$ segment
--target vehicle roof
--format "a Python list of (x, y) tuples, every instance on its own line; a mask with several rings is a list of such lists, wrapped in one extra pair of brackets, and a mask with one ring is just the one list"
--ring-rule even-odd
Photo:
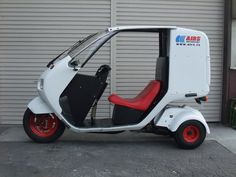
[(146, 29), (175, 29), (178, 27), (174, 26), (113, 26), (115, 27), (110, 27), (109, 26), (108, 31), (114, 31), (127, 30), (138, 29), (136, 30), (141, 29), (139, 30)]

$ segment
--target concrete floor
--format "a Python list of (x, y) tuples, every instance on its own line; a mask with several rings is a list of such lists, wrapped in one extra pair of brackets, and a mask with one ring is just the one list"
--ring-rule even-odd
[(108, 177), (149, 176), (172, 177), (176, 176), (187, 177), (236, 177), (236, 130), (217, 124), (210, 124), (211, 134), (207, 136), (206, 140), (199, 148), (192, 150), (186, 150), (178, 149), (173, 140), (167, 137), (159, 136), (153, 134), (135, 133), (126, 132), (119, 134), (112, 135), (108, 134), (76, 134), (72, 132), (66, 131), (63, 137), (58, 142), (47, 144), (40, 144), (34, 143), (28, 139), (21, 126), (0, 126), (0, 177), (21, 177), (25, 176), (44, 177), (67, 177), (80, 176), (85, 177), (89, 176)]
[[(117, 137), (120, 137), (121, 135), (125, 137), (125, 141), (133, 140), (134, 139), (139, 140), (143, 138), (144, 141), (148, 138), (153, 136), (158, 139), (166, 139), (166, 137), (151, 134), (135, 133), (125, 132), (121, 134), (111, 134), (113, 135), (105, 134), (98, 134), (97, 136), (94, 136), (96, 134), (90, 134), (82, 133), (84, 134), (79, 134), (66, 130), (63, 135), (60, 139), (59, 141), (71, 141), (92, 140), (98, 136), (99, 137), (103, 137), (107, 140), (105, 141), (112, 140)], [(229, 127), (227, 127), (219, 123), (211, 123), (209, 125), (211, 133), (207, 135), (206, 140), (214, 140), (216, 141), (225, 147), (232, 152), (236, 154), (236, 129), (233, 129)], [(0, 142), (27, 142), (31, 141), (27, 136), (24, 131), (21, 125), (0, 125)], [(142, 135), (140, 138), (140, 134)], [(102, 138), (101, 141), (103, 141)]]

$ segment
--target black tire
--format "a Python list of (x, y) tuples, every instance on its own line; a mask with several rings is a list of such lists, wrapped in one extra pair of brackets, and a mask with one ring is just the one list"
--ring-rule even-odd
[[(26, 133), (33, 141), (40, 143), (49, 143), (54, 141), (58, 139), (63, 133), (65, 129), (65, 127), (63, 123), (53, 114), (40, 114), (34, 115), (36, 114), (32, 113), (30, 109), (27, 109), (24, 114), (23, 121), (23, 126)], [(46, 122), (46, 127), (45, 125)]]
[(179, 147), (185, 149), (193, 149), (201, 145), (203, 142), (206, 136), (206, 130), (204, 126), (201, 122), (194, 120), (190, 120), (181, 124), (177, 130), (173, 135), (176, 142)]

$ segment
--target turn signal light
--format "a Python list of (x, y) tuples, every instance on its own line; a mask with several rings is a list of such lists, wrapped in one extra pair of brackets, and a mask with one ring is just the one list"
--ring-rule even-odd
[(201, 104), (202, 101), (207, 102), (208, 100), (208, 96), (204, 96), (204, 97), (197, 98), (195, 99), (198, 104)]

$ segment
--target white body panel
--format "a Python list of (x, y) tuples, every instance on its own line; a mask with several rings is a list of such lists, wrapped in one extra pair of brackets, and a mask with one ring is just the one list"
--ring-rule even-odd
[(53, 113), (53, 112), (45, 102), (39, 97), (35, 97), (33, 100), (32, 99), (28, 105), (28, 107), (33, 113), (38, 114)]
[(171, 132), (175, 132), (182, 123), (189, 120), (196, 120), (200, 122), (204, 125), (205, 128), (207, 133), (211, 133), (210, 132), (209, 128), (202, 114), (197, 110), (187, 106), (183, 106), (185, 107), (172, 107), (166, 108), (162, 114), (161, 113), (160, 117), (157, 116), (154, 120), (154, 122), (156, 126), (167, 127)]
[(64, 89), (73, 78), (76, 75), (77, 71), (74, 71), (73, 68), (69, 67), (68, 62), (72, 59), (68, 56), (55, 63), (54, 69), (47, 69), (41, 76), (39, 80), (38, 87), (38, 91), (40, 96), (45, 102), (49, 104), (49, 108), (50, 107), (56, 112), (62, 113), (61, 112), (61, 108), (59, 104), (59, 98)]
[[(171, 30), (170, 39), (170, 51), (169, 82), (169, 92), (175, 100), (188, 98), (184, 96), (187, 94), (196, 93), (198, 97), (204, 96), (209, 93), (210, 79), (210, 65), (209, 46), (209, 42), (207, 36), (202, 32), (186, 29), (180, 28), (176, 28), (178, 29)], [(187, 37), (198, 37), (201, 39), (198, 41), (190, 40), (188, 43)], [(179, 35), (184, 40), (177, 39)]]
[[(209, 51), (208, 40), (204, 33), (197, 31), (173, 27), (165, 27), (161, 26), (161, 28), (170, 29), (170, 36), (169, 43), (170, 41), (169, 54), (169, 88), (166, 94), (159, 102), (141, 122), (135, 125), (119, 126), (103, 128), (98, 127), (94, 128), (80, 128), (70, 124), (62, 114), (62, 109), (59, 104), (59, 99), (61, 94), (69, 83), (74, 77), (79, 72), (74, 70), (68, 64), (71, 59), (70, 55), (54, 63), (54, 67), (51, 69), (47, 69), (41, 76), (38, 83), (39, 98), (37, 98), (30, 103), (28, 107), (35, 113), (49, 113), (53, 112), (72, 130), (76, 132), (100, 132), (111, 131), (134, 130), (138, 130), (143, 128), (149, 123), (171, 102), (180, 99), (185, 99), (187, 94), (197, 93), (191, 98), (203, 96), (207, 95), (209, 91), (210, 77)], [(168, 128), (172, 131), (176, 130), (180, 124), (187, 120), (200, 120), (205, 126), (208, 133), (209, 129), (202, 115), (197, 111), (189, 108), (179, 109), (171, 108), (164, 114), (168, 114), (170, 111), (176, 114), (175, 119), (169, 119), (164, 115), (161, 116), (156, 123), (159, 126), (164, 126)], [(184, 36), (199, 36), (200, 40), (196, 42), (197, 46), (177, 45), (177, 38), (179, 35)], [(159, 28), (159, 27), (143, 27), (120, 27), (109, 28), (109, 31), (132, 29), (138, 29)], [(187, 44), (190, 41), (182, 40), (182, 44)]]

